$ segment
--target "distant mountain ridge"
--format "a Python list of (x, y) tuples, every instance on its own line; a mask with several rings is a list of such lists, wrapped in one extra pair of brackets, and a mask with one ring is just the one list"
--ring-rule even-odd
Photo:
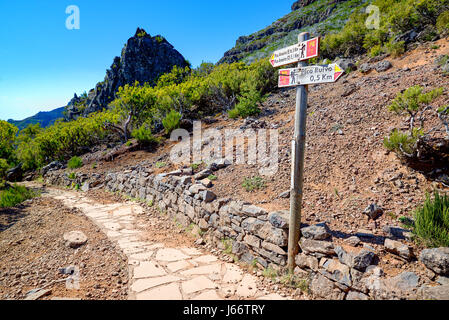
[(10, 119), (6, 121), (18, 127), (20, 131), (25, 128), (31, 124), (39, 123), (41, 127), (47, 127), (53, 124), (56, 120), (64, 117), (63, 113), (65, 107), (61, 107), (50, 111), (42, 111), (30, 117), (28, 117), (22, 120), (16, 120)]

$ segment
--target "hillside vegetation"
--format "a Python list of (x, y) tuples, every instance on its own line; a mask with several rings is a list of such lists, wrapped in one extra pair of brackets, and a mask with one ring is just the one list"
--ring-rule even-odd
[[(32, 126), (21, 132), (15, 141), (16, 151), (8, 150), (10, 162), (21, 162), (24, 170), (37, 169), (54, 160), (66, 161), (73, 156), (85, 153), (93, 146), (103, 141), (118, 141), (127, 142), (132, 136), (143, 143), (153, 140), (152, 131), (163, 126), (167, 133), (178, 127), (181, 119), (192, 119), (225, 111), (229, 112), (230, 117), (244, 117), (257, 114), (259, 110), (257, 106), (265, 94), (274, 89), (276, 82), (276, 72), (266, 60), (249, 65), (239, 63), (227, 64), (215, 67), (206, 63), (195, 69), (174, 67), (172, 72), (160, 77), (156, 86), (134, 84), (121, 87), (109, 110), (92, 114), (69, 122), (58, 121), (51, 127), (43, 129), (38, 126)], [(11, 133), (15, 132), (11, 126)]]
[[(37, 169), (54, 160), (66, 161), (73, 156), (88, 152), (90, 147), (102, 141), (126, 143), (130, 138), (135, 138), (143, 144), (157, 142), (152, 135), (164, 130), (167, 135), (185, 121), (225, 112), (232, 118), (254, 116), (260, 111), (258, 104), (263, 100), (265, 95), (276, 88), (277, 71), (264, 59), (250, 64), (242, 62), (226, 63), (216, 65), (205, 63), (195, 69), (174, 66), (171, 72), (160, 76), (155, 85), (137, 83), (124, 85), (118, 89), (115, 100), (110, 103), (108, 109), (69, 122), (59, 121), (44, 130), (37, 125), (22, 130), (16, 139), (17, 128), (9, 124), (3, 124), (1, 129), (6, 138), (2, 141), (9, 141), (0, 149), (0, 158), (10, 167), (21, 163), (24, 170)], [(327, 8), (334, 13), (345, 7), (352, 12), (346, 24), (340, 28), (333, 24), (334, 29), (328, 28), (330, 33), (324, 37), (321, 47), (323, 57), (348, 56), (366, 53), (376, 55), (385, 52), (400, 54), (406, 49), (406, 43), (412, 39), (425, 41), (447, 35), (449, 29), (448, 18), (448, 10), (449, 0), (399, 0), (393, 1), (377, 0), (373, 2), (381, 11), (379, 29), (368, 29), (365, 24), (368, 14), (364, 10), (368, 3), (357, 1), (340, 1), (330, 4), (323, 0), (314, 2), (303, 8), (296, 10), (291, 14), (306, 13), (308, 9), (318, 12)], [(290, 29), (290, 15), (276, 23)], [(405, 33), (409, 33), (408, 41), (402, 40)], [(306, 22), (308, 27), (315, 26), (313, 22)], [(337, 17), (336, 21), (344, 21), (342, 17)], [(410, 36), (414, 32), (417, 36)]]
[[(298, 33), (307, 31), (313, 36), (322, 36), (321, 53), (320, 57), (333, 59), (338, 56), (346, 57), (368, 53), (375, 56), (386, 52), (396, 54), (403, 53), (407, 45), (415, 41), (426, 41), (435, 40), (447, 34), (449, 1), (445, 0), (375, 0), (371, 2), (360, 0), (337, 1), (333, 0), (319, 0), (315, 1), (304, 1), (305, 7), (298, 7), (293, 11), (262, 30), (248, 36), (242, 36), (236, 42), (236, 46), (224, 54), (219, 63), (238, 61), (251, 62), (261, 58), (270, 56), (274, 50), (296, 43)], [(370, 29), (376, 26), (372, 22), (375, 17), (375, 11), (367, 11), (368, 5), (373, 5), (379, 8), (380, 19), (379, 28)]]

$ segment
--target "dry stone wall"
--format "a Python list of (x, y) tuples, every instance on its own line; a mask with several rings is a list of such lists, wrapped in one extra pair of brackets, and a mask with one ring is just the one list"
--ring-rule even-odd
[(276, 215), (276, 213), (269, 213), (264, 209), (242, 201), (238, 201), (227, 198), (219, 198), (202, 183), (194, 180), (190, 170), (179, 170), (174, 172), (155, 175), (150, 174), (145, 168), (122, 173), (109, 173), (105, 178), (105, 188), (110, 191), (115, 192), (119, 191), (132, 197), (144, 200), (155, 205), (167, 213), (177, 222), (186, 227), (193, 224), (202, 232), (207, 233), (205, 237), (219, 246), (228, 245), (230, 250), (241, 260), (251, 263), (255, 260), (264, 267), (268, 267), (272, 263), (282, 266), (286, 264), (287, 231), (284, 225), (278, 226), (275, 220), (269, 220), (270, 216)]
[[(247, 202), (228, 198), (217, 198), (215, 194), (207, 188), (212, 184), (206, 177), (213, 172), (229, 164), (223, 162), (213, 164), (201, 172), (194, 174), (191, 168), (177, 170), (169, 173), (153, 174), (153, 170), (147, 166), (139, 165), (122, 172), (111, 172), (104, 175), (98, 174), (80, 174), (75, 176), (58, 169), (46, 172), (44, 176), (47, 183), (69, 187), (77, 185), (84, 191), (94, 188), (104, 188), (109, 191), (122, 193), (158, 207), (161, 212), (167, 213), (174, 221), (186, 227), (193, 227), (205, 240), (228, 253), (232, 253), (241, 261), (252, 264), (256, 263), (262, 267), (278, 269), (286, 265), (289, 221), (289, 211), (275, 211), (271, 212)], [(325, 223), (301, 227), (300, 251), (295, 260), (297, 267), (294, 273), (302, 275), (309, 280), (309, 288), (314, 297), (324, 299), (353, 299), (357, 300), (406, 298), (411, 299), (449, 299), (449, 252), (447, 248), (424, 250), (418, 259), (429, 269), (428, 277), (407, 270), (394, 277), (387, 277), (377, 263), (378, 257), (375, 249), (361, 242), (359, 237), (353, 236), (346, 239), (343, 244), (338, 245), (332, 241), (332, 233)], [(393, 239), (394, 235), (384, 241), (385, 250), (408, 262), (416, 261), (416, 256), (411, 247), (404, 243)], [(441, 284), (437, 287), (429, 283), (432, 279)]]

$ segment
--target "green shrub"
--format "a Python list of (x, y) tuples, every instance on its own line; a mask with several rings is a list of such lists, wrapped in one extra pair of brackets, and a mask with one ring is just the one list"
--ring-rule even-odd
[(426, 195), (426, 199), (422, 207), (418, 208), (415, 213), (415, 220), (413, 232), (424, 245), (431, 247), (441, 247), (439, 246), (448, 247), (449, 245), (449, 198), (446, 194), (441, 195), (435, 190), (433, 199), (430, 198), (429, 194)]
[(26, 200), (38, 196), (35, 192), (25, 187), (14, 184), (14, 185), (0, 191), (0, 208), (5, 208), (12, 207)]
[(76, 173), (74, 172), (72, 172), (68, 174), (68, 178), (71, 180), (75, 180), (76, 178)]
[(76, 156), (74, 156), (68, 161), (67, 166), (70, 169), (74, 169), (81, 168), (83, 166), (83, 162), (81, 158)]
[(405, 42), (403, 41), (396, 42), (392, 40), (387, 43), (386, 44), (387, 50), (393, 57), (397, 57), (401, 55), (405, 52)]
[(446, 11), (439, 15), (439, 16), (437, 20), (436, 27), (437, 29), (439, 34), (445, 36), (449, 34), (449, 11)]
[(4, 180), (6, 177), (6, 173), (9, 168), (8, 162), (4, 159), (1, 159), (0, 157), (0, 181)]
[(423, 92), (423, 88), (421, 86), (417, 85), (409, 88), (402, 93), (399, 93), (393, 101), (388, 107), (389, 110), (398, 114), (406, 114), (409, 116), (410, 130), (410, 134), (413, 135), (414, 126), (414, 122), (418, 112), (429, 104), (443, 93), (443, 88), (437, 88), (430, 91), (426, 93)]
[(408, 133), (403, 133), (396, 129), (391, 132), (389, 137), (385, 137), (383, 143), (386, 148), (391, 151), (394, 151), (399, 154), (403, 154), (404, 152), (411, 155), (414, 151), (416, 142), (419, 137), (422, 133), (415, 129), (415, 134), (411, 135)]
[(17, 131), (18, 133), (18, 128), (11, 124), (5, 121), (0, 120), (0, 158), (4, 159), (11, 164), (15, 160), (14, 147)]
[(259, 190), (260, 189), (265, 188), (265, 184), (264, 180), (260, 177), (256, 176), (257, 177), (247, 178), (249, 177), (245, 178), (242, 184), (242, 186), (246, 191), (251, 192), (255, 190)]
[(260, 109), (259, 109), (258, 105), (262, 98), (261, 94), (258, 91), (252, 90), (244, 94), (245, 95), (241, 97), (239, 103), (235, 107), (228, 112), (229, 117), (233, 119), (239, 117), (244, 118), (256, 115), (260, 113)]
[(449, 55), (442, 55), (436, 59), (436, 63), (440, 66), (442, 66), (446, 64), (447, 62), (448, 64), (449, 59)]
[(158, 162), (160, 161), (156, 162), (156, 165), (155, 163), (156, 168), (162, 168), (166, 166), (166, 163), (164, 162)]
[[(395, 42), (394, 39), (408, 31), (415, 30), (428, 30), (428, 35), (424, 40), (426, 41), (432, 39), (435, 34), (432, 30), (436, 24), (436, 30), (442, 35), (447, 34), (449, 17), (447, 13), (449, 5), (449, 0), (374, 0), (359, 5), (350, 16), (344, 27), (340, 30), (334, 33), (328, 33), (323, 39), (321, 47), (321, 56), (325, 58), (334, 58), (338, 56), (349, 56), (367, 53), (374, 55), (379, 54), (379, 48), (386, 48), (388, 52), (395, 56), (400, 55), (405, 51), (405, 46), (403, 42)], [(379, 29), (368, 29), (366, 25), (368, 14), (364, 11), (368, 3), (378, 7), (380, 12)]]
[(22, 136), (22, 141), (19, 133), (19, 143), (16, 151), (17, 157), (22, 164), (25, 170), (34, 169), (38, 168), (54, 160), (65, 161), (78, 154), (81, 154), (86, 148), (95, 145), (108, 136), (112, 132), (105, 128), (105, 122), (113, 123), (118, 121), (118, 116), (110, 111), (91, 114), (87, 118), (81, 117), (74, 121), (66, 122), (58, 121), (53, 125), (44, 129), (37, 129), (30, 133)]
[(198, 170), (198, 169), (203, 163), (202, 161), (198, 163), (193, 163), (189, 166), (194, 170)]
[(162, 123), (165, 129), (167, 134), (169, 134), (174, 130), (178, 128), (180, 123), (181, 115), (180, 113), (174, 110), (171, 110), (166, 116), (163, 120)]
[(156, 40), (159, 44), (163, 42), (164, 41), (164, 37), (163, 37), (159, 35), (155, 37)]
[(376, 45), (372, 47), (370, 51), (370, 56), (373, 57), (379, 56), (383, 51), (381, 46), (380, 45)]
[(134, 130), (132, 133), (132, 137), (136, 139), (140, 144), (145, 145), (149, 145), (155, 142), (156, 142), (156, 138), (152, 135), (151, 126), (147, 123), (142, 124), (139, 128)]
[(142, 31), (141, 31), (136, 35), (140, 38), (145, 37), (147, 34), (143, 29)]

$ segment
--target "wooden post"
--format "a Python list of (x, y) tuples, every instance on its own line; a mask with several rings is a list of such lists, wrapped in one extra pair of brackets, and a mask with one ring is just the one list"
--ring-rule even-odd
[[(299, 249), (299, 245), (301, 218), (301, 211), (303, 195), (303, 180), (304, 158), (306, 128), (307, 106), (307, 88), (304, 84), (297, 87), (296, 96), (295, 124), (294, 137), (292, 141), (292, 158), (291, 177), (290, 200), (290, 213), (289, 226), (288, 249), (288, 270), (292, 274), (296, 265), (295, 261), (295, 257), (298, 253)], [(310, 39), (309, 33), (305, 32), (299, 35), (298, 39), (299, 43)], [(304, 61), (300, 61), (297, 67), (304, 67), (308, 63)]]

